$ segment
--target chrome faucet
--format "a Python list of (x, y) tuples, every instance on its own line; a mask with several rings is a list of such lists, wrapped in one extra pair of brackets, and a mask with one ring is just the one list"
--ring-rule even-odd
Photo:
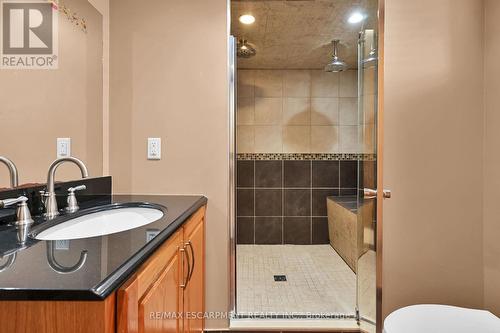
[(88, 178), (88, 171), (84, 163), (80, 160), (76, 158), (72, 157), (66, 157), (55, 160), (50, 166), (48, 172), (47, 184), (46, 203), (45, 207), (46, 209), (45, 216), (49, 219), (55, 218), (59, 214), (54, 186), (55, 178), (55, 173), (58, 167), (62, 164), (66, 162), (71, 162), (75, 164), (79, 167), (81, 172), (82, 178)]
[(10, 186), (13, 188), (18, 186), (19, 184), (18, 176), (18, 172), (17, 168), (13, 162), (9, 159), (5, 157), (1, 156), (0, 157), (0, 162), (6, 165), (9, 170), (10, 178)]

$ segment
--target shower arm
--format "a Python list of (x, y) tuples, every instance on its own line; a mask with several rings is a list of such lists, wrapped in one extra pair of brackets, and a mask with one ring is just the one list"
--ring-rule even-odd
[(334, 40), (332, 41), (333, 45), (333, 58), (338, 59), (338, 45), (340, 41), (338, 40)]

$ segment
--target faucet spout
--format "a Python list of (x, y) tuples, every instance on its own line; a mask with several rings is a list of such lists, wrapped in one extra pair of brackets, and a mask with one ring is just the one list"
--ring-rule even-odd
[(60, 165), (64, 163), (69, 162), (76, 164), (79, 168), (81, 172), (82, 178), (88, 178), (88, 171), (83, 161), (73, 157), (64, 157), (56, 160), (51, 164), (48, 171), (47, 182), (47, 198), (46, 211), (45, 216), (50, 219), (53, 218), (59, 214), (55, 192), (54, 186), (55, 180), (55, 174), (57, 169)]
[(19, 185), (18, 172), (17, 168), (13, 162), (9, 159), (5, 157), (1, 156), (0, 157), (0, 162), (7, 166), (10, 176), (10, 186), (13, 188), (18, 186)]

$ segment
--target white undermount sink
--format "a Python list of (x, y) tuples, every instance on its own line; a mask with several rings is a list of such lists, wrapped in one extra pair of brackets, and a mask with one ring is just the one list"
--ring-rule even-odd
[(156, 221), (163, 217), (164, 213), (161, 209), (149, 207), (124, 207), (90, 213), (86, 215), (80, 216), (61, 223), (47, 229), (36, 235), (35, 238), (39, 240), (67, 240), (87, 238), (112, 234), (140, 227)]

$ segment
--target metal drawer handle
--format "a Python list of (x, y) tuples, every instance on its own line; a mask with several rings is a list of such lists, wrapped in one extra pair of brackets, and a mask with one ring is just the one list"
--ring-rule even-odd
[(195, 263), (195, 255), (193, 246), (191, 241), (190, 240), (185, 244), (190, 248), (191, 252), (191, 257), (192, 261), (190, 273), (189, 271), (188, 275), (188, 283), (191, 279), (194, 271)]
[(185, 248), (186, 247), (184, 247), (180, 249), (180, 251), (183, 255), (183, 269), (184, 267), (184, 257), (187, 257), (188, 269), (188, 274), (184, 277), (184, 281), (183, 282), (180, 286), (183, 290), (184, 289), (188, 286), (187, 285), (189, 277), (189, 273), (191, 269), (191, 267), (189, 255)]

